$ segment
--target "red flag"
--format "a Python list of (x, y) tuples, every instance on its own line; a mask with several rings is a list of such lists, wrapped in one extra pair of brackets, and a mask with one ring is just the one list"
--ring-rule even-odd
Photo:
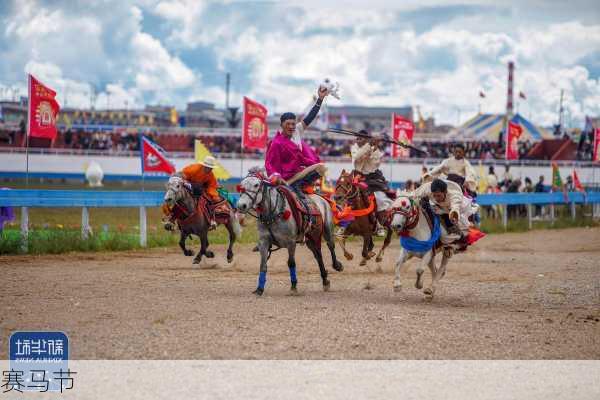
[(523, 132), (523, 128), (519, 124), (509, 121), (508, 126), (508, 133), (506, 136), (506, 147), (505, 156), (506, 160), (515, 160), (519, 159), (518, 145), (518, 141)]
[(142, 136), (142, 149), (141, 154), (142, 160), (142, 173), (149, 172), (163, 172), (170, 175), (174, 173), (176, 169), (171, 162), (168, 161), (160, 147), (146, 137)]
[(593, 158), (592, 161), (595, 162), (600, 162), (600, 128), (596, 128), (595, 130), (595, 134)]
[(575, 169), (574, 169), (572, 174), (573, 182), (574, 189), (577, 191), (584, 192), (585, 194), (585, 190), (579, 179)]
[(242, 143), (242, 147), (246, 149), (262, 149), (266, 148), (268, 136), (267, 113), (267, 108), (261, 104), (246, 97), (244, 97), (243, 106)]
[[(392, 114), (392, 127), (393, 139), (399, 142), (408, 144), (412, 144), (414, 132), (414, 123), (410, 120), (400, 115)], [(404, 158), (408, 158), (410, 153), (408, 149), (402, 148), (401, 146), (393, 144), (392, 147), (392, 158), (402, 157)]]
[(28, 91), (29, 101), (28, 108), (29, 136), (54, 140), (57, 134), (56, 121), (60, 106), (55, 99), (56, 92), (51, 89), (40, 82), (36, 78), (29, 74), (28, 77)]

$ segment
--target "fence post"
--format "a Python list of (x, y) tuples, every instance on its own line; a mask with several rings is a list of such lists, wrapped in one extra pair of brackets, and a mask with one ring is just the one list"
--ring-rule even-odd
[(532, 227), (532, 215), (533, 211), (532, 208), (533, 208), (532, 204), (528, 204), (527, 207), (528, 225), (528, 227), (531, 231)]
[(551, 220), (551, 224), (554, 225), (555, 219), (555, 208), (554, 204), (551, 204), (550, 206)]
[(571, 214), (572, 220), (575, 220), (576, 218), (576, 205), (574, 201), (573, 200), (570, 204), (571, 208)]
[(502, 205), (503, 215), (503, 224), (505, 231), (507, 228), (508, 219), (507, 210), (507, 205), (505, 204)]
[(82, 210), (82, 217), (81, 232), (81, 236), (83, 240), (87, 240), (89, 237), (90, 228), (89, 225), (89, 211), (87, 207), (83, 207)]
[(29, 230), (28, 228), (29, 220), (28, 211), (28, 207), (21, 207), (21, 226), (20, 224), (21, 232), (22, 244), (21, 249), (23, 253), (27, 253), (28, 251), (28, 234)]
[(139, 210), (140, 222), (140, 246), (142, 247), (146, 247), (147, 245), (147, 220), (146, 209), (144, 206), (140, 206)]

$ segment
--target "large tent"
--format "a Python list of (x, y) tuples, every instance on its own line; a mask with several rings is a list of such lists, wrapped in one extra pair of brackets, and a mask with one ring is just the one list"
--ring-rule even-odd
[[(494, 141), (498, 140), (500, 133), (504, 130), (506, 117), (505, 114), (477, 114), (462, 125), (450, 131), (447, 137), (451, 139), (487, 141)], [(535, 125), (517, 113), (512, 117), (511, 121), (520, 124), (523, 129), (523, 133), (521, 140), (539, 141), (545, 139), (549, 139), (553, 138), (552, 134), (546, 130)]]

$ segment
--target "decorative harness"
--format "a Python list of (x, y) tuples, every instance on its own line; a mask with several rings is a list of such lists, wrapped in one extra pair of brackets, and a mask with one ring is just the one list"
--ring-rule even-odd
[[(375, 199), (374, 195), (367, 196), (368, 204), (367, 208), (358, 209), (354, 209), (350, 206), (346, 206), (340, 212), (336, 207), (332, 209), (336, 221), (342, 221), (349, 218), (353, 218), (367, 216), (372, 213), (375, 208)], [(354, 199), (362, 193), (359, 188), (361, 183), (357, 176), (350, 182), (351, 188), (347, 188), (342, 185), (347, 182), (338, 181), (336, 188), (336, 192), (341, 189), (345, 191), (341, 197), (344, 204), (350, 200)], [(343, 177), (348, 177), (351, 175), (347, 175)]]
[(400, 202), (400, 207), (395, 207), (391, 210), (392, 215), (399, 214), (405, 217), (405, 222), (402, 231), (398, 232), (400, 236), (408, 236), (410, 230), (414, 229), (417, 225), (419, 221), (420, 215), (419, 209), (416, 204), (412, 198), (408, 197), (409, 198), (403, 198)]

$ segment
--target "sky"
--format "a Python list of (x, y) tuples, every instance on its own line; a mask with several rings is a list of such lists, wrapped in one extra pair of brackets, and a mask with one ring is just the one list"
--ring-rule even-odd
[[(223, 108), (225, 101), (225, 73), (231, 72), (231, 105), (240, 106), (243, 95), (265, 103), (271, 112), (303, 111), (322, 80), (328, 78), (339, 83), (341, 99), (328, 98), (328, 105), (399, 106), (419, 106), (424, 117), (434, 116), (437, 123), (458, 124), (473, 116), (480, 106), (483, 112), (500, 113), (506, 108), (507, 62), (515, 61), (515, 93), (523, 92), (528, 99), (519, 101), (518, 109), (524, 116), (545, 127), (557, 122), (560, 91), (564, 89), (566, 125), (582, 128), (585, 115), (600, 116), (600, 1), (563, 1), (431, 1), (427, 0), (271, 1), (145, 0), (133, 1), (51, 0), (0, 1), (0, 99), (26, 94), (26, 73), (31, 73), (58, 92), (60, 105), (71, 107), (90, 107), (90, 91), (97, 92), (95, 108), (137, 108), (148, 104), (173, 105), (182, 110), (188, 101), (207, 100)], [(480, 90), (486, 94), (485, 100), (479, 97)]]

